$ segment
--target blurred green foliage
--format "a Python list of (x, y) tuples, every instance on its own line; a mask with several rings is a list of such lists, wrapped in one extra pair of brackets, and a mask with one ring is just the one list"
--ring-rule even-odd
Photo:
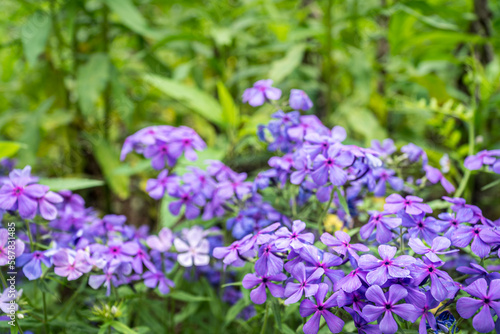
[[(351, 142), (367, 144), (373, 139), (394, 138), (399, 145), (411, 141), (428, 149), (432, 166), (437, 166), (442, 155), (447, 152), (452, 159), (451, 180), (457, 186), (463, 173), (462, 160), (469, 153), (471, 140), (476, 150), (500, 147), (499, 127), (500, 81), (499, 43), (500, 5), (497, 1), (475, 0), (323, 0), (319, 1), (261, 0), (183, 0), (171, 1), (149, 0), (7, 0), (2, 3), (0, 34), (0, 156), (17, 157), (20, 166), (33, 165), (35, 173), (51, 177), (83, 178), (79, 185), (99, 185), (86, 179), (104, 180), (106, 186), (89, 190), (95, 207), (126, 213), (132, 220), (152, 216), (155, 206), (146, 196), (130, 201), (129, 193), (144, 186), (148, 165), (132, 159), (124, 165), (119, 162), (119, 149), (125, 137), (145, 126), (157, 124), (187, 125), (199, 132), (211, 148), (208, 156), (226, 157), (226, 162), (238, 170), (249, 171), (265, 167), (268, 155), (254, 136), (257, 124), (266, 122), (273, 111), (268, 106), (255, 110), (239, 103), (243, 90), (259, 79), (270, 78), (284, 91), (294, 88), (304, 89), (315, 102), (314, 112), (329, 126), (341, 125), (347, 128)], [(465, 195), (488, 204), (492, 193), (479, 190), (492, 179), (487, 175), (472, 179)], [(474, 124), (472, 133), (467, 126), (469, 121)]]

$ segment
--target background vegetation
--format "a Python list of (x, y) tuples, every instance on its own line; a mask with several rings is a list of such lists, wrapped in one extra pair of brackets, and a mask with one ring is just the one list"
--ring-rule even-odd
[[(451, 157), (450, 179), (457, 186), (463, 174), (462, 159), (473, 150), (500, 148), (499, 118), (500, 90), (500, 40), (497, 33), (500, 23), (500, 2), (484, 0), (391, 0), (324, 0), (320, 1), (256, 0), (191, 0), (187, 1), (131, 0), (7, 0), (2, 3), (0, 34), (0, 156), (16, 157), (19, 166), (31, 163), (35, 173), (55, 178), (64, 176), (81, 179), (73, 188), (104, 184), (85, 191), (94, 208), (127, 214), (130, 223), (155, 226), (158, 208), (139, 188), (144, 188), (150, 164), (133, 159), (124, 164), (119, 163), (119, 149), (125, 137), (146, 126), (156, 124), (188, 125), (203, 136), (210, 148), (202, 158), (221, 158), (238, 172), (265, 168), (269, 155), (254, 136), (257, 124), (266, 122), (272, 110), (265, 106), (255, 111), (239, 103), (243, 90), (259, 79), (272, 78), (281, 89), (302, 88), (309, 94), (315, 103), (314, 111), (328, 126), (341, 125), (347, 128), (350, 140), (362, 143), (391, 136), (401, 143), (411, 141), (426, 148), (435, 167), (445, 152)], [(494, 189), (481, 189), (492, 180), (486, 175), (471, 176), (463, 195), (489, 211), (485, 216), (498, 217), (500, 212), (490, 201), (496, 200)], [(47, 180), (55, 191), (69, 184), (60, 180)], [(168, 224), (169, 219), (163, 215), (161, 224)], [(130, 199), (130, 192), (139, 194)]]

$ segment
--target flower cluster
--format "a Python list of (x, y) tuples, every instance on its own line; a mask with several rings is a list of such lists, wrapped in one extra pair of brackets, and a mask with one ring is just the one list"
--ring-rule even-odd
[(470, 156), (465, 159), (464, 164), (465, 167), (470, 170), (478, 170), (485, 166), (490, 170), (495, 173), (500, 174), (500, 150), (484, 150), (474, 155)]

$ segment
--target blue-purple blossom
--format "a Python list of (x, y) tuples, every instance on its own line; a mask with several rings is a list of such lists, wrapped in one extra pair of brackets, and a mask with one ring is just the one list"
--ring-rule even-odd
[(376, 239), (380, 244), (388, 243), (393, 237), (391, 230), (401, 225), (402, 221), (400, 217), (392, 217), (392, 214), (385, 212), (381, 212), (371, 211), (370, 214), (371, 215), (369, 221), (365, 225), (361, 227), (360, 232), (360, 236), (364, 239), (368, 239), (372, 234), (376, 227)]
[(244, 103), (248, 102), (251, 106), (255, 107), (263, 105), (266, 101), (271, 100), (278, 100), (281, 96), (281, 90), (271, 86), (274, 80), (268, 79), (266, 80), (260, 80), (254, 83), (253, 87), (245, 90), (243, 94), (243, 101)]
[(318, 290), (319, 286), (316, 282), (324, 274), (324, 270), (320, 267), (307, 277), (305, 267), (303, 263), (299, 263), (291, 268), (291, 273), (294, 279), (298, 281), (298, 283), (290, 282), (286, 285), (285, 290), (284, 296), (287, 298), (284, 303), (287, 305), (295, 303), (299, 301), (303, 297), (301, 296), (309, 297), (315, 294)]
[(302, 110), (306, 111), (312, 108), (313, 104), (309, 97), (308, 96), (304, 91), (297, 89), (291, 89), (290, 93), (289, 104), (292, 109), (298, 110)]
[(294, 220), (292, 227), (292, 231), (290, 232), (287, 227), (283, 227), (277, 230), (274, 234), (278, 237), (275, 241), (276, 248), (280, 250), (285, 250), (290, 247), (295, 250), (299, 250), (306, 244), (312, 244), (314, 241), (314, 235), (311, 233), (300, 233), (306, 228), (306, 224), (299, 220)]
[(356, 252), (365, 252), (370, 251), (368, 247), (362, 244), (357, 243), (355, 244), (350, 244), (351, 238), (346, 232), (340, 231), (335, 231), (335, 238), (330, 234), (326, 232), (320, 238), (323, 243), (337, 253), (345, 257), (347, 255), (357, 260), (360, 256)]
[(433, 262), (424, 256), (423, 261), (419, 259), (415, 262), (411, 268), (411, 274), (414, 280), (414, 285), (419, 285), (426, 279), (430, 277), (430, 290), (433, 297), (438, 301), (442, 301), (448, 298), (449, 292), (444, 281), (453, 282), (453, 279), (444, 271), (436, 269), (445, 263), (441, 261), (437, 262)]
[(324, 283), (320, 283), (317, 291), (314, 296), (316, 303), (315, 303), (309, 299), (304, 299), (300, 305), (300, 314), (302, 317), (306, 317), (312, 314), (314, 315), (304, 324), (303, 328), (304, 334), (314, 334), (318, 333), (320, 324), (321, 316), (325, 319), (326, 324), (331, 333), (340, 333), (344, 326), (344, 321), (329, 311), (329, 309), (338, 305), (334, 295), (331, 296), (325, 301), (326, 296), (328, 292), (328, 285)]
[(460, 251), (456, 250), (444, 251), (450, 248), (452, 242), (448, 238), (444, 237), (437, 237), (433, 239), (431, 247), (424, 245), (421, 239), (417, 238), (410, 238), (408, 244), (414, 252), (418, 254), (425, 255), (429, 260), (433, 262), (438, 262), (442, 260), (436, 254), (448, 254)]
[(245, 289), (251, 289), (257, 286), (258, 287), (250, 292), (250, 299), (256, 304), (262, 304), (266, 301), (267, 297), (266, 292), (266, 288), (270, 290), (271, 295), (277, 298), (283, 298), (284, 294), (284, 288), (280, 285), (272, 282), (280, 282), (286, 280), (287, 276), (282, 273), (275, 275), (268, 275), (258, 276), (254, 274), (247, 274), (243, 279), (242, 284)]
[(42, 269), (41, 265), (42, 263), (47, 267), (51, 267), (51, 261), (46, 255), (46, 251), (35, 251), (31, 253), (25, 253), (18, 257), (16, 262), (16, 266), (23, 267), (23, 272), (29, 280), (34, 280), (39, 278), (42, 274)]
[(397, 213), (402, 210), (408, 214), (417, 215), (424, 213), (432, 213), (432, 210), (428, 204), (422, 203), (424, 199), (414, 196), (410, 195), (405, 198), (398, 194), (392, 194), (386, 198), (386, 203), (384, 206), (384, 210), (391, 213)]

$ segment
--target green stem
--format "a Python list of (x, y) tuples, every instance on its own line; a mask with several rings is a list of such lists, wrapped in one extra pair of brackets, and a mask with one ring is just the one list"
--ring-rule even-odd
[(404, 235), (403, 231), (404, 233), (403, 227), (401, 227), (400, 232), (400, 250), (402, 255), (404, 254), (405, 250), (404, 244), (404, 240), (403, 235)]
[(6, 280), (4, 276), (2, 271), (0, 269), (0, 277), (1, 281), (5, 288), (6, 290), (8, 286), (8, 285)]
[(16, 317), (15, 323), (16, 321), (17, 328), (20, 334), (24, 334), (23, 330), (22, 330), (18, 320)]
[(27, 230), (30, 243), (30, 251), (33, 252), (34, 250), (34, 246), (32, 234), (30, 224), (29, 222), (26, 222)]
[(268, 318), (268, 315), (269, 303), (266, 303), (266, 308), (265, 313), (263, 326), (261, 330), (261, 334), (264, 334), (266, 330)]
[(325, 218), (329, 208), (333, 199), (334, 193), (336, 189), (336, 187), (334, 186), (332, 186), (332, 191), (331, 191), (329, 199), (325, 206), (323, 211), (319, 218), (318, 223), (318, 230), (320, 237), (323, 233), (323, 222)]
[(45, 292), (42, 292), (43, 311), (44, 315), (44, 324), (45, 332), (48, 333), (49, 333), (48, 320), (47, 313), (46, 296)]

